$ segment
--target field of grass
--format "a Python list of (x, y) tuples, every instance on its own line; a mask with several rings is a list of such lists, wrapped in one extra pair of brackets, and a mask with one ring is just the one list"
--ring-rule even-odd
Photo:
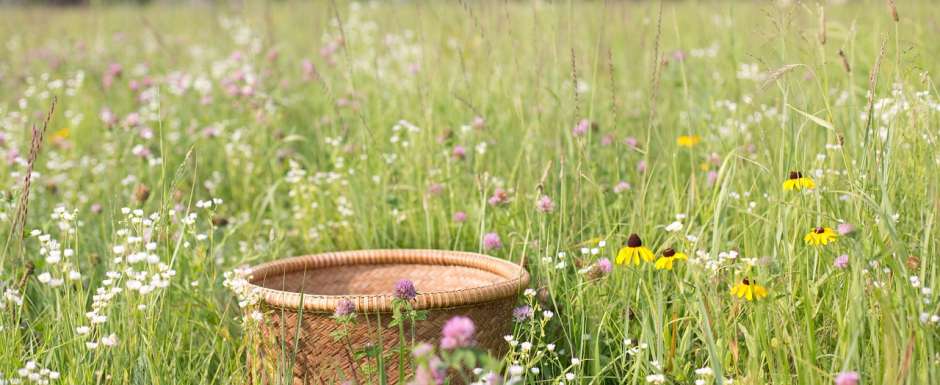
[[(248, 384), (246, 359), (254, 350), (244, 332), (265, 315), (243, 310), (226, 284), (226, 271), (303, 253), (364, 248), (435, 248), (477, 251), (526, 264), (532, 276), (532, 295), (520, 295), (521, 310), (508, 356), (494, 368), (506, 382), (553, 384), (856, 384), (919, 384), (940, 384), (940, 307), (937, 294), (940, 198), (940, 98), (936, 85), (940, 7), (928, 1), (899, 1), (895, 15), (883, 0), (820, 5), (815, 2), (400, 2), (332, 2), (66, 8), (0, 8), (0, 233), (5, 237), (0, 265), (0, 384)], [(617, 264), (634, 232), (656, 259)], [(41, 147), (31, 145), (32, 127), (39, 133), (55, 100)], [(669, 247), (688, 257), (667, 260), (657, 261)]]

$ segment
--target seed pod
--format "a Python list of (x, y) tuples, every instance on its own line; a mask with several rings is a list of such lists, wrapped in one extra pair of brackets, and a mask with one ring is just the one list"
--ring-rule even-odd
[(897, 10), (896, 5), (894, 0), (886, 0), (888, 1), (888, 5), (891, 13), (891, 16), (894, 22), (897, 23), (899, 22), (899, 16)]
[(143, 184), (138, 184), (135, 189), (134, 194), (134, 199), (139, 203), (144, 203), (150, 196), (151, 191), (150, 188)]
[(225, 226), (229, 224), (229, 222), (228, 218), (221, 216), (216, 216), (212, 218), (212, 224), (217, 227), (221, 227)]

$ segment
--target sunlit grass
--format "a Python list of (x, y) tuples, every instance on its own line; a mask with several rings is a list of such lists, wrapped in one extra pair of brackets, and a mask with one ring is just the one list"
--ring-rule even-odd
[[(527, 264), (535, 290), (518, 301), (531, 306), (533, 319), (517, 323), (505, 375), (534, 383), (648, 383), (664, 383), (829, 384), (841, 372), (859, 372), (863, 383), (929, 384), (940, 381), (939, 311), (933, 287), (937, 278), (938, 153), (935, 24), (938, 8), (927, 1), (901, 5), (897, 24), (882, 1), (820, 6), (815, 4), (659, 3), (350, 3), (217, 6), (5, 9), (0, 14), (0, 155), (3, 231), (8, 234), (16, 216), (33, 124), (40, 124), (54, 94), (59, 100), (35, 168), (22, 250), (15, 234), (0, 263), (0, 384), (19, 378), (18, 370), (34, 365), (60, 373), (51, 383), (246, 383), (246, 357), (256, 353), (243, 336), (246, 321), (234, 295), (223, 286), (223, 273), (244, 265), (318, 251), (369, 248), (436, 248), (479, 251)], [(600, 259), (613, 261), (634, 232), (658, 259), (668, 247), (689, 256), (664, 270), (643, 259), (602, 270)], [(122, 287), (100, 307), (107, 320), (92, 324), (96, 289)], [(51, 260), (42, 233), (57, 241), (63, 257)], [(835, 242), (817, 240), (816, 227), (834, 231)], [(138, 251), (143, 262), (127, 262)]]

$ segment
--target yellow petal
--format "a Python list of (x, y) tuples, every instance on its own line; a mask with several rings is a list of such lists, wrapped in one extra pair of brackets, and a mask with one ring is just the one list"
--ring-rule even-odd
[(642, 246), (637, 249), (639, 249), (639, 253), (642, 257), (645, 262), (650, 262), (654, 260), (655, 258), (654, 254), (647, 248)]
[(762, 286), (754, 285), (754, 289), (755, 296), (759, 299), (766, 297), (767, 295), (766, 289)]
[(801, 188), (810, 189), (814, 189), (816, 186), (814, 181), (810, 178), (805, 177), (803, 178), (798, 179), (799, 184)]
[(655, 263), (655, 268), (658, 270), (666, 269), (667, 270), (671, 270), (672, 268), (672, 258), (666, 257), (660, 257)]
[(746, 299), (749, 301), (753, 301), (753, 290), (751, 286), (749, 285), (748, 284), (746, 290), (745, 288), (746, 294)]
[(616, 257), (616, 264), (623, 264), (626, 262), (629, 255), (629, 249), (628, 247), (624, 247), (619, 250), (619, 251)]

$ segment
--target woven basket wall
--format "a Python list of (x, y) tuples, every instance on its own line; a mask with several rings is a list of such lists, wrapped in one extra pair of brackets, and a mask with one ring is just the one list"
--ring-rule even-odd
[[(329, 253), (297, 257), (267, 263), (253, 268), (249, 281), (261, 294), (264, 316), (258, 339), (259, 357), (250, 360), (254, 383), (274, 384), (292, 383), (286, 377), (292, 377), (293, 384), (329, 384), (352, 378), (352, 364), (345, 347), (330, 335), (340, 326), (332, 317), (337, 301), (347, 299), (356, 304), (357, 321), (350, 334), (353, 350), (378, 343), (380, 330), (385, 352), (397, 351), (398, 329), (386, 326), (390, 320), (394, 286), (399, 279), (411, 279), (419, 292), (412, 305), (417, 309), (429, 311), (428, 320), (416, 322), (415, 340), (438, 344), (443, 323), (455, 315), (470, 317), (477, 325), (476, 345), (495, 354), (502, 354), (506, 344), (502, 337), (511, 332), (511, 313), (518, 293), (528, 285), (529, 276), (523, 268), (510, 262), (476, 253), (434, 250), (364, 250)], [(389, 383), (398, 383), (398, 355), (387, 354), (386, 365)], [(374, 360), (353, 360), (357, 367)]]

